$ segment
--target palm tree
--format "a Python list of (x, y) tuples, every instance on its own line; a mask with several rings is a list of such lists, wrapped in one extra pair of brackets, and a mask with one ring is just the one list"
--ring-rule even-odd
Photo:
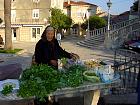
[(7, 50), (11, 50), (12, 48), (12, 38), (11, 25), (11, 0), (4, 0), (4, 13), (5, 27), (5, 45), (4, 49)]

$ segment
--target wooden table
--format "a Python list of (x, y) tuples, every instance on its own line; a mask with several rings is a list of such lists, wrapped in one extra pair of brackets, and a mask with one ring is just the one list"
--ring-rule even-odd
[(109, 83), (86, 83), (81, 86), (74, 88), (66, 88), (60, 89), (56, 91), (52, 94), (50, 95), (55, 96), (62, 96), (60, 95), (64, 96), (68, 94), (74, 94), (83, 93), (84, 95), (84, 105), (97, 105), (100, 95), (100, 91), (103, 89), (105, 89), (113, 87), (118, 87), (120, 83), (120, 79), (119, 78)]

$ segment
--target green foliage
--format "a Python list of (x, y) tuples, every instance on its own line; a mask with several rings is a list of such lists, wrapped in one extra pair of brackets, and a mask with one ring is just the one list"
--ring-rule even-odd
[(133, 11), (136, 11), (134, 12), (138, 11), (138, 2), (140, 1), (135, 1), (133, 4)]
[(62, 73), (60, 80), (60, 85), (61, 89), (63, 87), (76, 87), (82, 84), (83, 84), (84, 80), (83, 73), (86, 69), (85, 67), (78, 65), (74, 65), (72, 66), (68, 69), (66, 73)]
[(83, 83), (83, 73), (86, 69), (85, 67), (76, 65), (73, 66), (68, 69), (67, 72), (60, 72), (57, 70), (55, 70), (49, 66), (45, 65), (35, 65), (30, 68), (23, 71), (22, 78), (21, 76), (20, 83), (19, 96), (26, 98), (26, 97), (35, 96), (41, 100), (39, 101), (45, 101), (45, 97), (47, 97), (50, 93), (55, 91), (59, 88), (66, 87), (74, 87), (78, 86)]
[(66, 29), (70, 28), (72, 23), (72, 19), (63, 13), (62, 10), (56, 8), (52, 8), (50, 9), (51, 13), (51, 17), (49, 19), (51, 27), (52, 25), (55, 29), (59, 30), (57, 29)]
[(0, 49), (0, 53), (8, 53), (15, 54), (23, 49), (19, 49), (9, 50)]
[(5, 85), (2, 91), (1, 92), (2, 94), (6, 96), (7, 95), (12, 92), (13, 88), (13, 86), (11, 85)]
[(45, 101), (45, 97), (49, 96), (47, 95), (49, 94), (57, 89), (60, 76), (59, 72), (58, 71), (54, 69), (49, 66), (45, 65), (38, 65), (40, 66), (35, 65), (31, 67), (32, 68), (27, 69), (24, 71), (20, 80), (20, 86), (19, 95), (23, 97), (26, 97), (35, 96), (41, 100), (41, 101)]
[[(105, 19), (102, 18), (97, 16), (91, 16), (89, 19), (89, 26), (90, 30), (98, 29), (106, 26), (107, 23), (106, 23)], [(81, 26), (81, 28), (86, 30), (88, 25), (88, 20), (86, 20)]]
[(3, 21), (0, 17), (0, 25)]

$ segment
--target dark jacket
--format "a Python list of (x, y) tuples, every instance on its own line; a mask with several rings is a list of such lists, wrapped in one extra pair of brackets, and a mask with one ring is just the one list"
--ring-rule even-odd
[(50, 62), (50, 60), (57, 60), (63, 57), (70, 58), (71, 58), (70, 53), (67, 52), (60, 47), (57, 40), (55, 38), (53, 42), (45, 41), (44, 42), (41, 38), (36, 45), (35, 50), (35, 62), (38, 64), (46, 64), (51, 65)]

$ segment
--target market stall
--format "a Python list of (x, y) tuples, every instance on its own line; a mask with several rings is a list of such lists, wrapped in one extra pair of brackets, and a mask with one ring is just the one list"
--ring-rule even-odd
[(1, 87), (2, 85), (0, 96), (0, 103), (2, 100), (3, 104), (1, 105), (10, 105), (12, 104), (7, 103), (7, 100), (11, 102), (16, 100), (17, 101), (12, 105), (17, 105), (16, 103), (19, 105), (34, 105), (33, 100), (33, 99), (29, 100), (24, 103), (21, 103), (25, 98), (28, 99), (33, 96), (33, 97), (37, 97), (41, 100), (39, 101), (44, 101), (45, 97), (52, 96), (61, 96), (65, 97), (65, 95), (72, 94), (80, 93), (84, 95), (84, 105), (97, 105), (98, 100), (100, 96), (100, 90), (119, 86), (120, 82), (119, 75), (112, 70), (111, 65), (108, 65), (103, 62), (94, 60), (87, 60), (72, 62), (74, 61), (68, 61), (63, 59), (61, 62), (63, 67), (59, 67), (59, 70), (55, 70), (52, 68), (46, 65), (42, 65), (36, 66), (36, 65), (24, 71), (20, 79), (20, 83), (18, 80), (15, 82), (9, 81), (11, 82), (6, 82), (1, 81)]

